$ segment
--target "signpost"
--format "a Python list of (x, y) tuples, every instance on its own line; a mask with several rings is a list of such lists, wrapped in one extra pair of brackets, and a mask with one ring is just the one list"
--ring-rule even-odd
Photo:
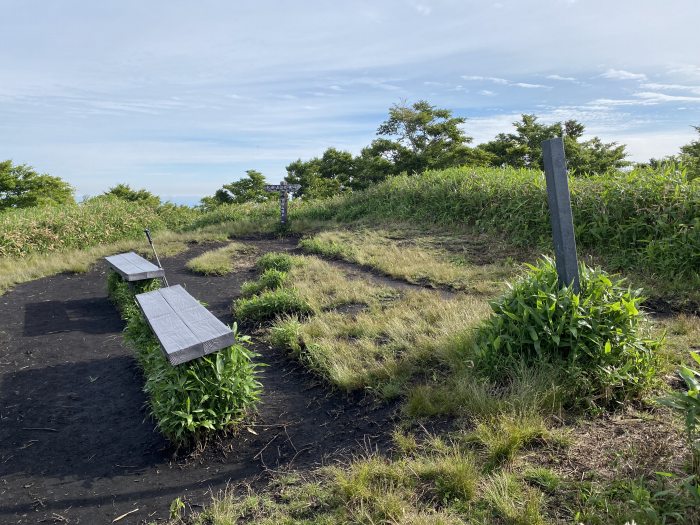
[(562, 137), (547, 140), (542, 143), (544, 167), (554, 246), (557, 272), (560, 286), (572, 286), (575, 293), (579, 293), (580, 287), (575, 236), (569, 190), (564, 149)]
[(298, 190), (302, 187), (298, 184), (289, 184), (283, 180), (281, 184), (275, 185), (265, 185), (264, 189), (269, 192), (279, 192), (281, 216), (281, 223), (283, 227), (287, 224), (287, 216), (288, 194)]

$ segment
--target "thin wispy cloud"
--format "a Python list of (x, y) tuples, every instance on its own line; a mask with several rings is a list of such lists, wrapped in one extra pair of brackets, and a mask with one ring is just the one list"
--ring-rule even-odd
[(551, 87), (546, 85), (531, 83), (512, 81), (504, 78), (494, 77), (489, 77), (474, 75), (461, 75), (463, 79), (471, 81), (484, 81), (503, 86), (511, 86), (529, 89), (548, 89)]
[(569, 82), (578, 83), (578, 80), (576, 78), (572, 77), (563, 76), (555, 74), (550, 74), (552, 75), (547, 75), (546, 79), (561, 81)]
[(634, 73), (629, 71), (613, 69), (609, 69), (600, 76), (609, 79), (624, 80), (647, 80), (647, 75), (640, 73)]

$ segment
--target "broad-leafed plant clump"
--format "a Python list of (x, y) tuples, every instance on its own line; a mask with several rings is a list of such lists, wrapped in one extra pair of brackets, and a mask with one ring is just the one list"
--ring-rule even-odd
[(636, 397), (652, 385), (657, 371), (657, 351), (661, 341), (645, 338), (643, 324), (643, 314), (639, 311), (640, 291), (625, 287), (623, 281), (613, 279), (603, 271), (580, 265), (581, 289), (577, 295), (571, 287), (559, 288), (555, 264), (550, 258), (544, 258), (537, 266), (528, 265), (529, 271), (499, 300), (492, 304), (493, 314), (478, 331), (476, 340), (479, 347), (476, 367), (483, 368), (493, 379), (501, 379), (522, 364), (528, 365), (561, 367), (573, 401), (602, 406)]
[(231, 429), (251, 413), (259, 399), (262, 387), (257, 378), (258, 365), (252, 361), (256, 354), (246, 347), (249, 338), (238, 334), (235, 326), (236, 344), (211, 354), (177, 366), (172, 366), (165, 357), (159, 344), (135, 302), (134, 294), (160, 288), (160, 280), (154, 280), (138, 283), (133, 290), (117, 274), (111, 273), (108, 283), (110, 295), (117, 304), (127, 323), (125, 337), (133, 347), (145, 377), (144, 391), (148, 394), (148, 405), (160, 431), (172, 442), (179, 445), (188, 445), (201, 441), (207, 432)]

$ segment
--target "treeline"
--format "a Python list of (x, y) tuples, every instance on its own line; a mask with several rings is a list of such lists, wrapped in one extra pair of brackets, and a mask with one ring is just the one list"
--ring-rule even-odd
[[(524, 114), (519, 121), (513, 122), (514, 132), (499, 134), (491, 141), (472, 147), (472, 139), (462, 130), (467, 119), (453, 116), (451, 110), (438, 108), (425, 101), (419, 101), (412, 105), (398, 104), (389, 109), (389, 117), (378, 128), (377, 137), (357, 155), (330, 147), (320, 156), (306, 161), (299, 159), (286, 166), (286, 181), (302, 186), (295, 196), (309, 198), (324, 198), (350, 191), (362, 190), (387, 179), (401, 174), (414, 175), (430, 170), (462, 166), (483, 167), (503, 167), (543, 169), (541, 147), (542, 141), (562, 135), (570, 173), (576, 175), (601, 174), (618, 171), (631, 165), (625, 145), (612, 142), (607, 144), (597, 137), (584, 140), (585, 125), (575, 120), (543, 124), (536, 115)], [(209, 209), (220, 204), (264, 201), (277, 197), (264, 191), (265, 177), (258, 171), (249, 169), (243, 179), (225, 185), (212, 196), (202, 199), (202, 206)], [(689, 179), (700, 177), (700, 139), (682, 147), (679, 154), (661, 159), (651, 159), (646, 165), (657, 167), (663, 164), (674, 163), (684, 170)]]

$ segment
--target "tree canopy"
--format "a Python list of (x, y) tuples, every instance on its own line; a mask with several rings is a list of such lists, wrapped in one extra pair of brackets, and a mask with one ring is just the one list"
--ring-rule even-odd
[[(679, 157), (680, 162), (687, 168), (687, 175), (689, 179), (700, 178), (700, 137), (697, 139), (681, 147)], [(700, 126), (693, 126), (693, 127), (700, 135)]]
[(451, 110), (434, 107), (424, 100), (420, 100), (412, 105), (396, 104), (389, 109), (389, 118), (379, 126), (377, 132), (378, 138), (374, 140), (364, 153), (371, 157), (380, 157), (392, 163), (394, 173), (405, 172), (409, 174), (420, 173), (429, 169), (439, 169), (466, 163), (470, 155), (468, 145), (473, 139), (467, 136), (460, 126), (467, 122), (465, 118), (453, 116)]
[(73, 195), (73, 189), (69, 184), (58, 177), (37, 173), (32, 167), (25, 165), (13, 165), (11, 160), (0, 162), (0, 211), (13, 208), (23, 208), (37, 206), (71, 204), (75, 203)]
[(272, 198), (272, 194), (264, 190), (265, 178), (262, 173), (254, 169), (246, 170), (246, 177), (222, 186), (212, 197), (206, 197), (201, 200), (202, 204), (205, 208), (209, 208), (224, 204), (252, 202), (263, 202)]
[(585, 141), (581, 140), (586, 127), (574, 119), (547, 125), (538, 121), (538, 116), (531, 114), (523, 114), (520, 121), (513, 122), (515, 133), (499, 133), (494, 140), (478, 146), (491, 155), (491, 164), (497, 166), (506, 165), (518, 168), (543, 169), (542, 152), (542, 142), (562, 135), (569, 169), (578, 174), (591, 173), (602, 173), (627, 166), (625, 146), (614, 143), (604, 143), (597, 136)]
[(136, 190), (132, 189), (128, 184), (120, 183), (110, 189), (103, 194), (110, 196), (114, 196), (123, 200), (145, 204), (153, 206), (157, 206), (161, 204), (160, 198), (152, 193), (144, 189)]

